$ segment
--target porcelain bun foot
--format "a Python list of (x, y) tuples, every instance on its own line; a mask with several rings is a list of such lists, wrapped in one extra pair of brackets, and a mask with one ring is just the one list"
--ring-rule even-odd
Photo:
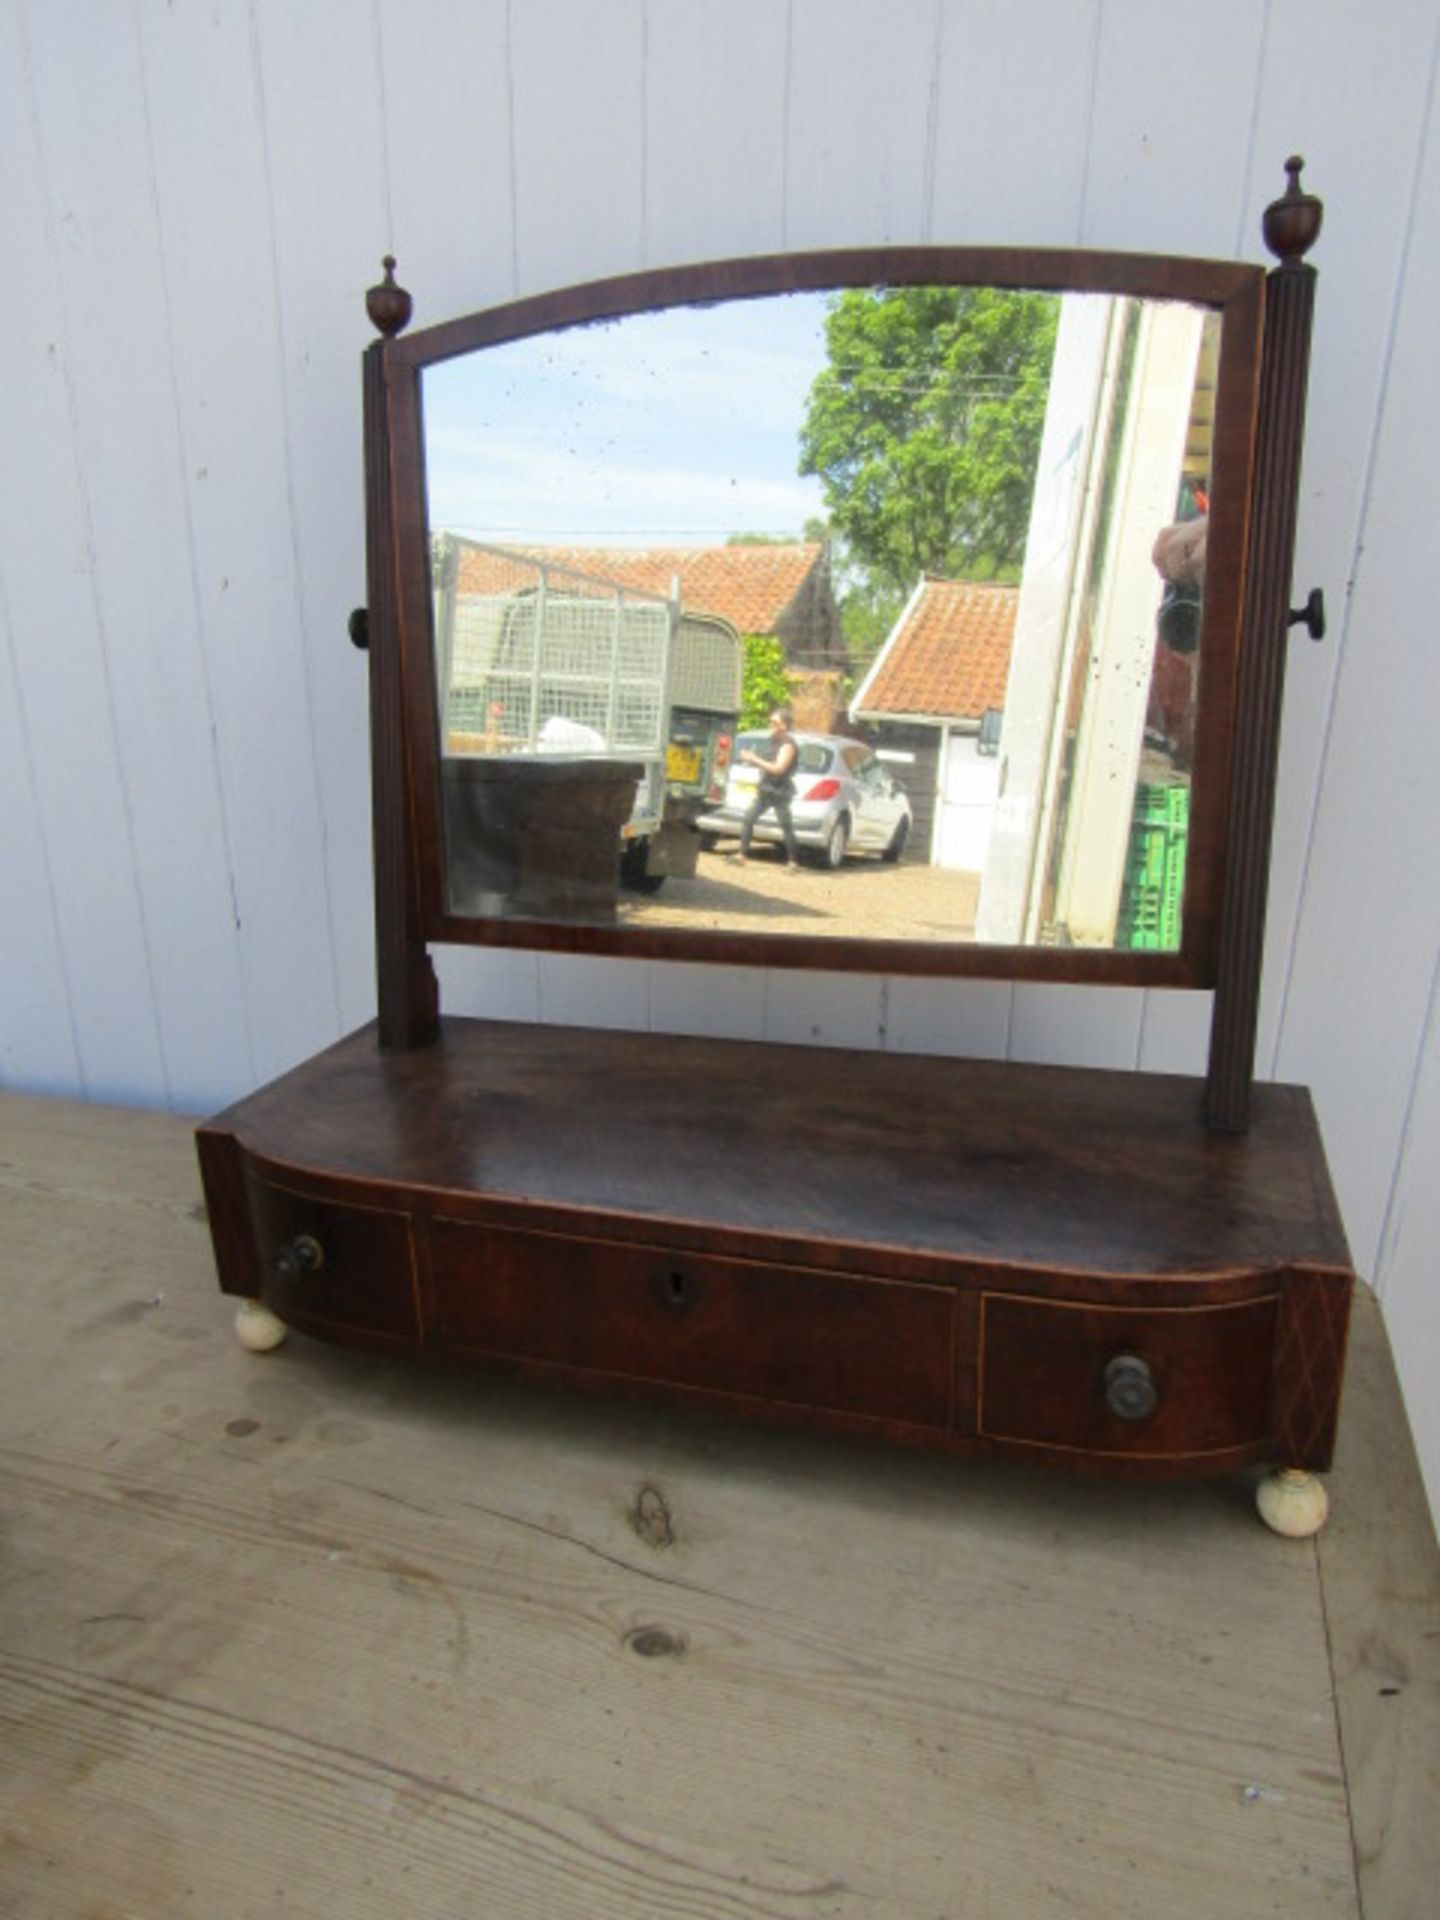
[(246, 1299), (241, 1302), (235, 1317), (235, 1332), (241, 1344), (249, 1351), (258, 1353), (270, 1351), (278, 1347), (285, 1339), (287, 1330), (283, 1322), (258, 1299)]
[(1274, 1532), (1290, 1538), (1306, 1538), (1318, 1533), (1327, 1518), (1328, 1497), (1323, 1483), (1310, 1473), (1295, 1469), (1278, 1469), (1265, 1477), (1256, 1488), (1256, 1504), (1261, 1517)]

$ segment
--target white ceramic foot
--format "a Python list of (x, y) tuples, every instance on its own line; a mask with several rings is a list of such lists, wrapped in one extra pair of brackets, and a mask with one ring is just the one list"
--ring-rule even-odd
[(282, 1321), (257, 1299), (246, 1299), (241, 1302), (235, 1317), (235, 1332), (242, 1345), (250, 1351), (258, 1353), (270, 1351), (278, 1347), (286, 1337), (287, 1329)]
[(1278, 1469), (1261, 1480), (1256, 1491), (1256, 1504), (1261, 1517), (1274, 1532), (1290, 1538), (1307, 1538), (1317, 1533), (1324, 1524), (1328, 1513), (1328, 1497), (1323, 1483), (1310, 1473), (1295, 1469)]

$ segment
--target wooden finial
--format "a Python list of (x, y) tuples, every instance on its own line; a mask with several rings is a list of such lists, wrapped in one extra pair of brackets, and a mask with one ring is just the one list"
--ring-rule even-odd
[(1323, 204), (1318, 198), (1302, 189), (1299, 177), (1305, 163), (1302, 157), (1292, 156), (1285, 163), (1287, 191), (1265, 209), (1262, 226), (1266, 246), (1279, 258), (1282, 266), (1297, 266), (1318, 238), (1323, 218)]
[(387, 254), (383, 260), (384, 280), (366, 291), (366, 307), (370, 320), (380, 334), (387, 338), (393, 338), (403, 330), (411, 318), (413, 303), (409, 293), (397, 285), (394, 279), (395, 257)]

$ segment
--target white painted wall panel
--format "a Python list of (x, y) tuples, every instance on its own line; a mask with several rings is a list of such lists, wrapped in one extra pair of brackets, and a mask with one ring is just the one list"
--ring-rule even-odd
[(416, 299), (414, 325), (425, 326), (484, 305), (503, 302), (515, 293), (515, 228), (508, 0), (475, 0), (458, 8), (452, 0), (375, 0), (388, 188), (389, 243), (398, 255), (398, 279)]
[(949, 982), (896, 976), (886, 982), (885, 1015), (885, 1045), (896, 1051), (1001, 1059), (1007, 1056), (1014, 994), (1006, 983), (990, 981)]
[(276, 770), (305, 811), (319, 803), (324, 867), (319, 892), (310, 901), (297, 959), (317, 967), (326, 938), (340, 1029), (352, 1028), (373, 1012), (373, 913), (371, 903), (366, 669), (346, 638), (347, 614), (364, 600), (363, 484), (360, 471), (359, 352), (372, 334), (363, 309), (363, 289), (379, 277), (380, 258), (391, 248), (375, 17), (370, 0), (327, 0), (323, 8), (295, 7), (282, 0), (260, 0), (254, 9), (255, 59), (264, 125), (267, 203), (278, 288), (282, 386), (293, 533), (292, 563), (298, 599), (309, 763), (287, 763)]
[(933, 165), (933, 116), (940, 9), (936, 0), (893, 0), (881, 11), (872, 0), (789, 0), (790, 40), (787, 63), (784, 244), (796, 248), (919, 240), (928, 236)]
[[(1100, 13), (1099, 0), (1079, 0), (1058, 8), (1052, 0), (948, 0), (942, 10), (937, 59), (931, 237), (938, 243), (1066, 245), (1079, 243), (1092, 112), (1094, 65)], [(1016, 100), (1025, 100), (1024, 153), (1016, 151)]]
[(768, 976), (764, 970), (756, 968), (655, 965), (650, 971), (650, 1026), (653, 1031), (686, 1033), (724, 1038), (754, 1038), (763, 1031)]
[(1311, 257), (1320, 273), (1310, 379), (1310, 407), (1295, 569), (1295, 605), (1315, 585), (1323, 586), (1329, 605), (1331, 636), (1317, 647), (1297, 628), (1289, 653), (1258, 1060), (1261, 1073), (1276, 1074), (1285, 985), (1295, 938), (1311, 828), (1338, 666), (1351, 640), (1347, 604), (1396, 306), (1403, 254), (1414, 215), (1414, 187), (1435, 60), (1436, 8), (1432, 0), (1393, 0), (1369, 10), (1328, 1), (1272, 0), (1252, 147), (1251, 184), (1239, 234), (1229, 243), (1248, 246), (1274, 188), (1274, 159), (1298, 150), (1307, 159), (1307, 179), (1327, 201), (1327, 225)]
[[(1260, 1064), (1315, 1086), (1356, 1254), (1382, 1283), (1433, 1491), (1440, 1495), (1440, 1434), (1419, 1396), (1440, 1355), (1433, 1166), (1440, 1139), (1434, 988), (1440, 940), (1429, 775), (1437, 657), (1429, 631), (1430, 451), (1440, 420), (1431, 338), (1440, 143), (1433, 97), (1440, 0), (1218, 0), (1202, 20), (1132, 0), (314, 0), (83, 8), (74, 0), (0, 8), (0, 233), (19, 298), (0, 313), (9, 385), (0, 459), (0, 838), (8, 905), (0, 952), (0, 1078), (177, 1106), (226, 1098), (368, 1016), (373, 1005), (365, 672), (343, 629), (364, 590), (359, 384), (364, 289), (393, 249), (425, 323), (457, 308), (614, 271), (724, 253), (893, 238), (1110, 245), (1260, 255), (1258, 216), (1297, 148), (1326, 204), (1297, 585), (1327, 587), (1335, 639), (1292, 646)], [(523, 1017), (1169, 1068), (1202, 1061), (1208, 998), (730, 971), (503, 953), (450, 953), (439, 960), (447, 1006)]]
[[(1104, 0), (1095, 66), (1095, 85), (1080, 243), (1089, 246), (1227, 256), (1236, 250), (1235, 223), (1245, 195), (1249, 140), (1265, 11), (1250, 0), (1211, 0), (1201, 20), (1185, 18), (1148, 0)], [(1258, 250), (1258, 224), (1244, 239), (1242, 254), (1253, 258)], [(1268, 200), (1284, 183), (1272, 159), (1273, 188)]]
[[(215, 1001), (235, 1006), (243, 1001), (214, 751), (205, 719), (209, 706), (193, 565), (192, 508), (204, 499), (205, 469), (187, 463), (177, 422), (174, 343), (168, 327), (151, 143), (135, 19), (127, 8), (87, 18), (84, 58), (76, 59), (75, 22), (65, 7), (32, 10), (31, 54), (49, 114), (42, 130), (51, 194), (81, 238), (59, 252), (79, 461), (86, 496), (96, 598), (158, 1029), (171, 1099), (206, 1106), (252, 1066), (244, 1022), (214, 1020)], [(116, 290), (128, 287), (154, 305), (157, 323), (116, 339)], [(103, 144), (87, 136), (102, 127)]]
[[(169, 346), (169, 391), (155, 399), (154, 412), (171, 414), (178, 436), (185, 486), (174, 538), (173, 581), (187, 595), (187, 630), (171, 651), (189, 670), (174, 722), (176, 814), (183, 816), (191, 750), (203, 747), (222, 803), (214, 875), (222, 880), (238, 979), (205, 964), (188, 942), (171, 948), (188, 965), (214, 1033), (246, 1037), (250, 1077), (269, 1078), (339, 1023), (326, 902), (325, 847), (303, 654), (273, 251), (251, 32), (242, 16), (148, 6), (139, 10), (146, 118), (153, 161), (162, 268), (155, 292)], [(220, 1088), (187, 1087), (183, 1105), (211, 1105)], [(217, 1003), (233, 1007), (229, 1019), (216, 1021)]]
[(787, 8), (769, 0), (730, 0), (722, 7), (709, 0), (665, 0), (646, 9), (646, 131), (644, 177), (646, 264), (660, 265), (778, 250), (783, 243)]
[[(52, 878), (48, 903), (7, 901), (7, 912), (53, 912), (64, 953), (81, 1090), (90, 1097), (165, 1102), (169, 1091), (152, 982), (150, 945), (138, 883), (130, 795), (120, 747), (92, 519), (91, 479), (84, 457), (85, 438), (112, 432), (103, 379), (95, 367), (96, 333), (90, 328), (93, 421), (79, 417), (85, 370), (86, 314), (74, 315), (80, 366), (72, 365), (70, 300), (94, 242), (92, 213), (74, 175), (98, 167), (101, 155), (76, 107), (75, 91), (99, 49), (82, 36), (62, 60), (53, 24), (33, 41), (26, 10), (0, 9), (0, 72), (10, 77), (10, 112), (0, 113), (0, 170), (3, 174), (6, 257), (25, 298), (2, 303), (0, 342), (8, 366), (6, 432), (0, 439), (0, 506), (5, 534), (0, 561), (19, 709)], [(6, 1008), (6, 1022), (19, 1018), (19, 991)], [(156, 548), (146, 542), (148, 564), (157, 565)]]
[(521, 950), (456, 947), (436, 950), (434, 959), (443, 1010), (452, 1014), (535, 1022), (541, 1018), (538, 966), (538, 956)]
[(765, 977), (764, 1016), (760, 1037), (788, 1044), (875, 1047), (880, 1038), (882, 981), (875, 976), (860, 974), (827, 974), (787, 969), (769, 971)]
[(514, 104), (516, 259), (519, 291), (530, 293), (634, 269), (644, 264), (644, 150), (647, 78), (644, 60), (644, 9), (640, 0), (548, 0), (542, 5), (511, 4), (511, 46)]
[[(28, 443), (9, 433), (0, 440), (0, 525), (28, 527), (31, 540), (0, 543), (0, 868), (7, 906), (0, 914), (0, 1082), (72, 1096), (86, 1091), (72, 1018), (63, 936), (31, 737), (41, 738), (23, 708), (18, 636), (8, 597), (20, 558), (22, 609), (31, 586), (44, 606), (46, 570), (57, 568), (65, 543), (57, 538), (58, 495), (35, 487)], [(6, 258), (50, 287), (29, 83), (19, 17), (13, 10), (0, 24), (0, 168), (11, 189), (0, 201), (0, 241)], [(43, 423), (57, 433), (62, 461), (68, 449), (63, 390), (55, 358), (58, 315), (54, 299), (36, 299), (33, 285), (22, 328), (12, 308), (0, 315), (0, 348), (9, 364), (26, 366), (28, 382), (50, 390), (49, 405), (31, 413), (20, 429)], [(76, 575), (83, 594), (83, 537), (73, 521), (68, 534), (77, 551)], [(33, 527), (27, 515), (39, 509)]]
[(73, 1032), (63, 944), (54, 906), (46, 843), (14, 667), (11, 630), (3, 599), (3, 573), (0, 569), (0, 871), (11, 907), (0, 915), (0, 1086), (11, 1085), (72, 1097), (85, 1092)]
[(540, 1020), (560, 1024), (612, 1027), (633, 1032), (649, 1029), (650, 963), (559, 953), (547, 953), (537, 957), (537, 1005)]
[(1440, 941), (1440, 861), (1437, 857), (1435, 721), (1440, 709), (1440, 651), (1433, 643), (1427, 595), (1415, 575), (1418, 505), (1428, 505), (1440, 417), (1433, 317), (1440, 303), (1440, 262), (1431, 240), (1440, 219), (1440, 100), (1433, 107), (1406, 260), (1400, 316), (1385, 377), (1377, 443), (1360, 532), (1358, 558), (1308, 859), (1278, 1057), (1281, 1077), (1307, 1079), (1315, 1089), (1355, 1253), (1364, 1270), (1374, 1273), (1384, 1215), (1417, 1073)]
[(1186, 990), (1151, 990), (1144, 995), (1139, 1042), (1139, 1065), (1143, 1071), (1162, 1073), (1204, 1073), (1207, 1064), (1211, 1019), (1212, 997), (1209, 993)]
[(1418, 1079), (1407, 1115), (1388, 1203), (1386, 1224), (1376, 1276), (1417, 1449), (1427, 1473), (1432, 1509), (1440, 1509), (1440, 1395), (1436, 1391), (1436, 1365), (1440, 1350), (1440, 1289), (1435, 1280), (1440, 1234), (1440, 1092), (1440, 970), (1432, 978)]

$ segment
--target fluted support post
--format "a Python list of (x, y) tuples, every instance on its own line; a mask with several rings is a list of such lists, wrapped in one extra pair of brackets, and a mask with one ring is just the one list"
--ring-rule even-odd
[(372, 810), (379, 1045), (387, 1049), (407, 1049), (430, 1042), (438, 1033), (438, 986), (422, 933), (398, 630), (395, 534), (393, 511), (391, 411), (387, 379), (387, 345), (409, 318), (410, 297), (393, 284), (393, 260), (386, 257), (386, 280), (366, 297), (372, 322), (388, 337), (369, 346), (363, 361), (364, 444), (367, 532), (367, 578)]
[(1316, 272), (1303, 259), (1321, 229), (1322, 205), (1299, 187), (1300, 159), (1287, 161), (1288, 191), (1266, 210), (1264, 228), (1267, 245), (1281, 257), (1267, 281), (1247, 587), (1237, 689), (1231, 816), (1206, 1099), (1206, 1122), (1215, 1131), (1238, 1134), (1247, 1128), (1256, 1041), (1299, 486)]

